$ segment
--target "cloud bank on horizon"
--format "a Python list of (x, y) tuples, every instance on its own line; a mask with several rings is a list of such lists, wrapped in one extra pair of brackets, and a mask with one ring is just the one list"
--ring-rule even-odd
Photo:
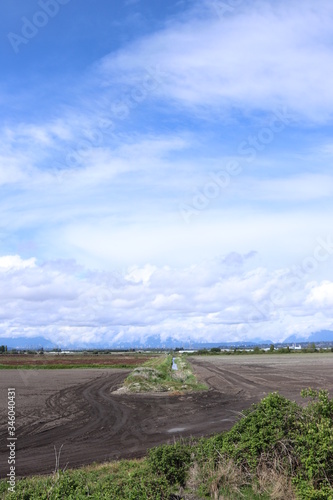
[(171, 336), (184, 340), (234, 341), (261, 337), (279, 341), (295, 333), (307, 334), (320, 329), (333, 329), (332, 159), (333, 61), (332, 47), (333, 5), (327, 0), (309, 1), (241, 1), (167, 2), (144, 0), (113, 5), (103, 0), (83, 5), (76, 0), (19, 1), (14, 9), (10, 0), (3, 1), (1, 21), (3, 70), (0, 81), (1, 128), (0, 141), (1, 235), (0, 268), (0, 336), (43, 336), (58, 344), (70, 339), (70, 343), (144, 339), (151, 335)]
[[(113, 272), (87, 270), (73, 261), (51, 261), (38, 265), (34, 259), (23, 260), (18, 256), (0, 258), (1, 300), (7, 306), (1, 308), (2, 332), (11, 337), (33, 337), (42, 336), (61, 346), (70, 346), (99, 343), (107, 346), (113, 343), (144, 341), (147, 337), (160, 335), (162, 342), (170, 337), (183, 342), (249, 341), (254, 338), (270, 339), (275, 342), (283, 340), (290, 335), (301, 333), (309, 335), (317, 329), (330, 329), (333, 300), (333, 282), (326, 280), (319, 283), (310, 280), (315, 268), (315, 256), (305, 260), (302, 268), (269, 270), (253, 266), (254, 253), (243, 255), (232, 253), (224, 257), (179, 269), (147, 265), (143, 267), (133, 266), (124, 274)], [(318, 245), (318, 255), (328, 259), (325, 248)]]

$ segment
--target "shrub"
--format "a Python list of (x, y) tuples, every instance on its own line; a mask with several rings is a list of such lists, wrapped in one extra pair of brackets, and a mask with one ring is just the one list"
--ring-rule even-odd
[(329, 399), (327, 391), (316, 391), (310, 389), (302, 391), (302, 397), (311, 398), (311, 402), (304, 408), (276, 393), (272, 393), (243, 413), (243, 417), (236, 423), (232, 429), (220, 437), (216, 436), (198, 443), (196, 456), (204, 477), (218, 478), (218, 472), (219, 468), (225, 469), (226, 460), (233, 461), (236, 467), (240, 467), (243, 472), (244, 480), (248, 477), (250, 483), (258, 479), (263, 469), (270, 474), (278, 476), (286, 482), (291, 479), (301, 499), (333, 499), (333, 400)]
[(229, 432), (225, 434), (220, 452), (232, 459), (239, 465), (246, 469), (255, 470), (260, 460), (261, 455), (265, 454), (273, 457), (277, 452), (283, 455), (290, 447), (290, 437), (297, 427), (299, 417), (301, 410), (295, 402), (290, 401), (277, 393), (272, 393), (248, 410), (244, 412), (241, 419)]
[[(309, 389), (301, 392), (303, 397), (311, 398), (312, 400), (303, 411), (303, 417), (300, 422), (300, 430), (295, 439), (295, 450), (299, 459), (299, 466), (295, 481), (304, 498), (333, 498), (333, 491), (331, 487), (333, 483), (333, 401), (328, 398), (328, 392), (324, 390), (316, 391)], [(330, 496), (313, 496), (316, 490), (330, 492)]]
[(148, 456), (148, 463), (152, 471), (157, 474), (164, 475), (169, 483), (170, 485), (177, 484), (184, 485), (186, 481), (187, 473), (192, 462), (191, 456), (192, 452), (191, 446), (183, 444), (181, 442), (177, 442), (172, 445), (163, 445), (150, 450)]

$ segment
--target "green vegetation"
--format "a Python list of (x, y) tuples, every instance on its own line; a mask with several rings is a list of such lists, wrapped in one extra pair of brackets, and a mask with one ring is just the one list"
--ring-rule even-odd
[(189, 364), (181, 354), (174, 359), (177, 366), (177, 370), (172, 370), (172, 364), (173, 356), (170, 354), (150, 360), (140, 367), (134, 369), (132, 373), (127, 378), (124, 383), (124, 387), (131, 392), (156, 392), (177, 391), (204, 390), (208, 388), (203, 384), (198, 384)]
[(100, 465), (94, 465), (77, 470), (57, 471), (51, 476), (29, 478), (17, 481), (15, 494), (8, 493), (6, 481), (0, 482), (0, 493), (3, 499), (83, 499), (88, 497), (93, 499), (133, 500), (185, 498), (193, 494), (195, 498), (252, 499), (278, 499), (327, 500), (333, 498), (333, 400), (329, 399), (327, 391), (307, 390), (302, 391), (302, 396), (311, 400), (305, 408), (273, 392), (246, 411), (230, 431), (207, 438), (184, 440), (151, 449), (145, 459), (118, 462)]
[(306, 347), (302, 347), (301, 349), (293, 349), (288, 346), (276, 348), (272, 343), (268, 348), (264, 349), (256, 346), (249, 348), (242, 348), (238, 347), (231, 350), (226, 350), (222, 348), (214, 348), (208, 349), (204, 348), (199, 350), (192, 353), (186, 353), (187, 356), (206, 355), (206, 356), (219, 355), (242, 355), (265, 354), (269, 355), (274, 354), (293, 354), (316, 353), (329, 353), (333, 352), (333, 347), (325, 348), (317, 348), (313, 342)]
[(130, 460), (132, 461), (121, 461), (103, 465), (95, 465), (76, 470), (59, 471), (50, 476), (28, 478), (17, 481), (14, 493), (7, 493), (7, 485), (3, 480), (0, 484), (0, 495), (7, 500), (12, 499), (32, 500), (36, 499), (49, 500), (60, 500), (64, 499), (73, 500), (82, 500), (88, 498), (96, 500), (126, 500), (161, 500), (168, 499), (171, 489), (164, 475), (152, 475), (147, 461)]

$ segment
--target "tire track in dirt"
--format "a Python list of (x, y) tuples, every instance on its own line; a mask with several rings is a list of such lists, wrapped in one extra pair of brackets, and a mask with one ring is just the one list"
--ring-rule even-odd
[(243, 376), (229, 368), (220, 368), (209, 363), (201, 362), (197, 360), (191, 360), (192, 367), (199, 367), (203, 380), (208, 386), (213, 388), (216, 390), (226, 394), (231, 394), (235, 396), (240, 396), (241, 394), (243, 398), (249, 398), (258, 393), (258, 387), (264, 384), (265, 380), (256, 376), (254, 380), (244, 376)]
[(20, 426), (18, 434), (17, 462), (18, 466), (18, 477), (35, 473), (53, 472), (54, 464), (54, 445), (58, 451), (62, 444), (61, 465), (68, 464), (71, 468), (96, 461), (143, 456), (149, 447), (173, 440), (173, 436), (199, 436), (220, 431), (231, 426), (230, 413), (227, 408), (230, 404), (240, 409), (234, 397), (226, 397), (214, 390), (183, 395), (155, 394), (122, 394), (111, 392), (121, 384), (128, 372), (98, 377), (88, 382), (60, 390), (46, 398), (43, 408), (37, 408), (32, 416), (35, 422)]
[[(63, 444), (60, 466), (76, 467), (96, 461), (103, 461), (144, 456), (150, 447), (167, 442), (173, 442), (174, 437), (210, 435), (230, 428), (238, 417), (240, 411), (258, 401), (265, 393), (277, 390), (288, 397), (300, 400), (299, 393), (305, 382), (311, 381), (313, 387), (324, 387), (333, 389), (333, 355), (332, 360), (319, 365), (316, 358), (312, 364), (307, 363), (308, 358), (302, 358), (297, 366), (294, 362), (266, 362), (252, 364), (243, 360), (227, 362), (221, 357), (215, 360), (191, 359), (191, 364), (200, 381), (207, 383), (210, 387), (207, 391), (182, 394), (125, 394), (113, 392), (123, 381), (129, 371), (114, 370), (99, 372), (77, 371), (63, 375), (57, 370), (45, 370), (38, 384), (27, 387), (17, 381), (17, 403), (20, 416), (17, 422), (17, 476), (22, 476), (39, 473), (49, 473), (53, 471), (55, 462), (54, 445), (58, 451)], [(0, 465), (1, 477), (5, 477), (7, 470), (7, 433), (3, 430), (0, 435)], [(7, 381), (3, 379), (0, 383), (7, 387), (12, 375)], [(30, 398), (37, 403), (32, 406)]]
[(81, 387), (76, 391), (75, 396), (84, 399), (88, 404), (90, 408), (89, 417), (89, 422), (83, 427), (71, 434), (73, 439), (80, 435), (88, 435), (97, 430), (104, 430), (106, 429), (114, 434), (118, 432), (125, 424), (130, 412), (123, 405), (119, 404), (115, 398), (110, 395), (111, 391), (115, 390), (120, 385), (124, 378), (122, 374), (113, 378), (111, 387), (110, 380), (98, 380), (90, 384), (86, 387)]

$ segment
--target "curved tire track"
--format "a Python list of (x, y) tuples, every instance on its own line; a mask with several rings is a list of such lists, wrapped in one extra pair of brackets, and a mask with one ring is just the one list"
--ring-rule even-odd
[[(76, 467), (96, 461), (103, 461), (143, 456), (150, 447), (166, 442), (173, 442), (174, 437), (208, 435), (230, 429), (239, 412), (260, 399), (262, 395), (277, 389), (287, 397), (300, 400), (299, 392), (310, 380), (312, 387), (324, 387), (333, 390), (333, 355), (332, 361), (319, 365), (316, 359), (312, 365), (306, 365), (308, 358), (304, 357), (299, 365), (282, 363), (268, 364), (255, 364), (240, 362), (224, 362), (221, 356), (218, 360), (190, 359), (195, 371), (200, 379), (211, 387), (208, 391), (189, 393), (181, 395), (159, 394), (119, 394), (111, 391), (120, 386), (129, 371), (112, 370), (101, 373), (76, 372), (75, 384), (64, 388), (63, 378), (54, 371), (43, 370), (43, 379), (40, 384), (26, 389), (26, 396), (17, 398), (19, 414), (17, 436), (17, 477), (33, 474), (53, 472), (55, 463), (54, 445), (58, 451), (63, 444), (60, 467)], [(3, 430), (0, 435), (0, 461), (2, 478), (7, 474), (7, 433)], [(28, 404), (29, 394), (41, 394), (50, 394), (34, 407)], [(47, 382), (59, 376), (52, 386), (56, 388), (51, 394)], [(18, 386), (18, 394), (25, 392), (23, 382), (20, 390)], [(85, 382), (76, 383), (82, 375)]]

